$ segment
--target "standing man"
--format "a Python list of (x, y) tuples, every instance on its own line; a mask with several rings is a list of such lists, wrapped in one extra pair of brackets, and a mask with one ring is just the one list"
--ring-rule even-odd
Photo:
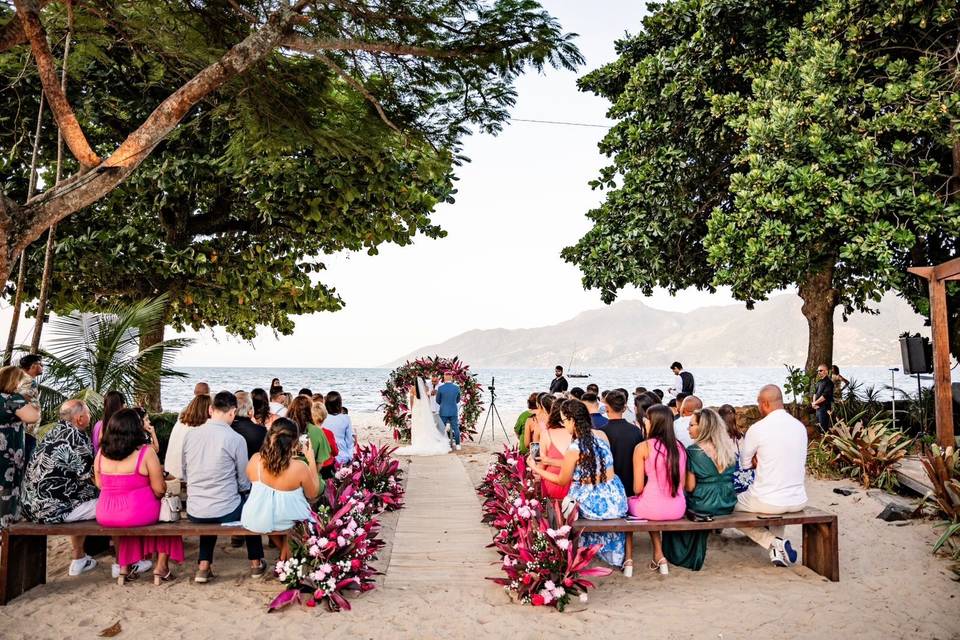
[(817, 383), (813, 400), (811, 406), (816, 412), (817, 419), (821, 430), (824, 434), (829, 430), (831, 426), (829, 413), (832, 408), (835, 387), (834, 382), (829, 375), (830, 371), (830, 367), (825, 364), (819, 364), (817, 371)]
[(436, 427), (441, 434), (445, 434), (445, 428), (439, 416), (439, 405), (437, 401), (437, 391), (440, 381), (439, 377), (435, 372), (426, 384), (427, 393), (428, 393), (430, 401), (430, 406)]
[[(19, 367), (24, 370), (31, 379), (30, 383), (19, 390), (20, 395), (24, 396), (31, 404), (40, 410), (39, 397), (39, 384), (37, 379), (43, 372), (43, 365), (41, 356), (37, 354), (30, 354), (20, 358)], [(25, 424), (24, 464), (28, 464), (37, 444), (36, 431), (40, 424), (39, 420), (34, 424)]]
[(563, 375), (563, 368), (560, 364), (555, 367), (555, 377), (553, 381), (551, 381), (550, 388), (550, 393), (554, 394), (559, 393), (565, 393), (568, 389), (568, 382)]
[(453, 383), (452, 373), (446, 372), (443, 377), (445, 382), (437, 389), (436, 396), (436, 401), (438, 404), (438, 414), (442, 424), (449, 426), (453, 436), (456, 451), (461, 451), (461, 434), (458, 422), (459, 404), (461, 393), (459, 387)]
[(695, 389), (695, 381), (692, 373), (683, 370), (683, 365), (678, 361), (671, 363), (671, 370), (674, 374), (675, 378), (673, 387), (670, 391), (675, 395), (682, 393), (689, 396), (693, 394)]

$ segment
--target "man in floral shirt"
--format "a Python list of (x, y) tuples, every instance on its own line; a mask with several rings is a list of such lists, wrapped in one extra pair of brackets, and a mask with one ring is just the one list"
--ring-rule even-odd
[[(40, 441), (28, 465), (23, 486), (22, 513), (26, 519), (41, 523), (58, 523), (95, 519), (98, 490), (93, 482), (93, 448), (89, 433), (91, 412), (81, 400), (69, 400), (61, 406), (59, 423)], [(97, 561), (83, 553), (83, 536), (72, 536), (73, 560), (69, 571), (70, 575), (79, 575), (94, 568)]]

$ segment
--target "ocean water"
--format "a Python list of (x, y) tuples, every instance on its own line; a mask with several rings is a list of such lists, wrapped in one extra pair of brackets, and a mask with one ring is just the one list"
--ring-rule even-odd
[[(258, 387), (268, 389), (272, 378), (279, 378), (285, 390), (294, 393), (305, 387), (317, 392), (340, 391), (346, 407), (355, 412), (377, 411), (381, 402), (380, 392), (392, 370), (376, 368), (263, 368), (179, 367), (189, 377), (165, 382), (162, 392), (163, 408), (169, 411), (178, 411), (191, 400), (194, 383), (206, 380), (214, 393), (220, 390), (248, 390)], [(783, 385), (787, 370), (782, 367), (760, 368), (707, 368), (691, 370), (696, 380), (696, 393), (708, 405), (754, 403), (759, 387), (769, 383)], [(516, 415), (525, 408), (526, 397), (533, 391), (546, 390), (553, 376), (552, 369), (480, 369), (473, 370), (485, 388), (495, 381), (497, 405), (504, 417)], [(626, 388), (631, 392), (637, 386), (667, 390), (672, 384), (673, 374), (666, 368), (611, 368), (588, 370), (589, 378), (569, 379), (571, 386), (585, 387), (590, 382), (596, 383), (601, 389)], [(847, 367), (842, 370), (848, 379), (879, 390), (882, 398), (890, 398), (891, 374), (887, 367)], [(917, 379), (897, 373), (894, 378), (897, 389), (913, 395), (917, 390)], [(928, 378), (921, 381), (922, 386), (931, 386), (932, 381)], [(485, 404), (489, 403), (490, 393), (485, 393)], [(899, 390), (896, 398), (903, 397)]]

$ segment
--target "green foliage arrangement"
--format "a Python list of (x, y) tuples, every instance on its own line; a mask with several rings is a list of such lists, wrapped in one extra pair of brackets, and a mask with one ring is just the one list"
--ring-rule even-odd
[(793, 404), (808, 403), (811, 395), (810, 390), (813, 377), (807, 372), (804, 369), (785, 364), (788, 373), (784, 385), (784, 391), (793, 396)]
[[(934, 552), (948, 548), (953, 559), (960, 562), (960, 453), (951, 446), (944, 450), (934, 443), (929, 454), (921, 456), (921, 462), (933, 487), (932, 495), (928, 497), (943, 518), (936, 526), (943, 529), (943, 533), (934, 545)], [(960, 575), (960, 565), (957, 565), (958, 573)]]
[(899, 431), (891, 428), (888, 421), (876, 419), (867, 424), (857, 420), (852, 426), (843, 420), (835, 420), (831, 430), (823, 437), (823, 445), (835, 453), (834, 462), (841, 474), (859, 481), (865, 488), (876, 487), (885, 490), (891, 490), (899, 485), (895, 471), (897, 463), (905, 456), (912, 444), (912, 440)]

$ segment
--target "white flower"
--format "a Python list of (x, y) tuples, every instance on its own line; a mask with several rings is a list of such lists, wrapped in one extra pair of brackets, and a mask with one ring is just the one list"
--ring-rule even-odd
[(544, 585), (544, 587), (547, 591), (552, 592), (556, 589), (556, 584), (552, 581), (548, 580)]
[(570, 545), (569, 539), (563, 538), (556, 540), (557, 546), (562, 550), (567, 550)]
[(324, 575), (330, 574), (332, 570), (332, 566), (329, 563), (325, 563), (318, 567), (318, 571)]
[(321, 547), (325, 547), (329, 542), (328, 538), (322, 537), (318, 539), (317, 538), (316, 544)]
[(343, 547), (347, 545), (347, 540), (342, 536), (338, 536), (337, 541), (338, 546)]
[(549, 537), (554, 538), (558, 535), (558, 531), (551, 528), (547, 528), (546, 532)]
[(523, 500), (519, 497), (514, 500), (513, 504), (515, 507), (519, 507), (523, 504)]
[(569, 525), (564, 525), (559, 528), (558, 533), (561, 535), (565, 536), (570, 532), (571, 528)]
[(312, 545), (309, 549), (309, 554), (313, 557), (317, 557), (320, 555), (321, 551), (320, 547), (316, 545)]

